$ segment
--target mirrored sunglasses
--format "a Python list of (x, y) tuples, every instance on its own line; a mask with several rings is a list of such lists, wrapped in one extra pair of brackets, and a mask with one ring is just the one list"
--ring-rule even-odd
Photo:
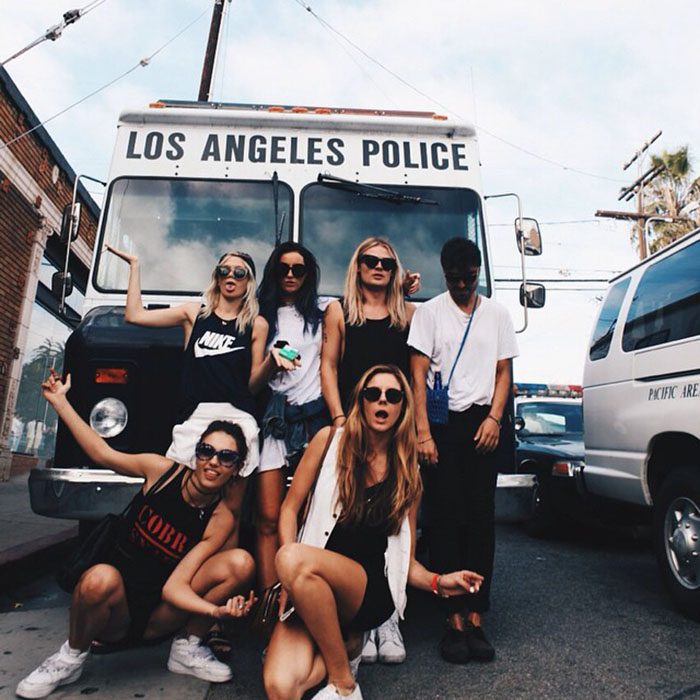
[(287, 277), (290, 271), (291, 271), (293, 277), (299, 279), (306, 275), (307, 269), (305, 265), (301, 263), (293, 264), (291, 265), (280, 261), (277, 265), (277, 273), (279, 277)]
[(369, 254), (363, 254), (358, 257), (358, 261), (366, 266), (370, 269), (375, 269), (379, 263), (384, 271), (394, 271), (397, 267), (397, 262), (395, 258), (391, 257), (381, 257)]
[(377, 387), (365, 387), (362, 391), (362, 395), (363, 399), (371, 403), (374, 403), (380, 400), (382, 394), (384, 394), (386, 401), (391, 404), (398, 404), (404, 399), (404, 392), (395, 388), (389, 388), (384, 391)]
[(195, 456), (200, 459), (209, 460), (216, 456), (220, 464), (226, 468), (233, 468), (240, 464), (241, 458), (237, 451), (229, 449), (216, 450), (211, 444), (204, 442), (199, 442), (195, 448)]
[(235, 280), (242, 280), (248, 277), (248, 271), (246, 268), (239, 266), (232, 267), (228, 265), (217, 265), (215, 269), (216, 278), (225, 278), (232, 274)]

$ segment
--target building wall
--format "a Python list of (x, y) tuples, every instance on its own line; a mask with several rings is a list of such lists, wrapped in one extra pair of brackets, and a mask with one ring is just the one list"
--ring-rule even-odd
[[(39, 122), (5, 72), (1, 71), (0, 79), (0, 292), (2, 299), (0, 306), (0, 480), (8, 478), (12, 456), (8, 444), (19, 384), (39, 279), (39, 271), (48, 237), (59, 233), (63, 207), (71, 202), (75, 175), (47, 133), (42, 128), (14, 143), (7, 144)], [(72, 252), (83, 265), (89, 266), (97, 228), (97, 207), (83, 191), (79, 199), (83, 204), (79, 237), (72, 247)]]

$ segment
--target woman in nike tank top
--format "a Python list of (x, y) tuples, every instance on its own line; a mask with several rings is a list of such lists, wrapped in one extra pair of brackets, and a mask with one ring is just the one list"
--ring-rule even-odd
[(223, 254), (214, 268), (209, 285), (203, 295), (204, 303), (190, 302), (162, 309), (144, 309), (141, 296), (139, 262), (137, 257), (108, 245), (106, 249), (126, 261), (130, 267), (125, 314), (125, 320), (138, 325), (153, 326), (182, 326), (185, 337), (185, 352), (181, 388), (178, 424), (174, 426), (172, 443), (165, 456), (193, 467), (194, 448), (201, 433), (212, 420), (229, 420), (238, 424), (244, 432), (248, 447), (248, 456), (237, 477), (231, 480), (223, 499), (234, 515), (236, 525), (229, 545), (236, 545), (240, 510), (248, 476), (256, 469), (259, 461), (258, 426), (252, 414), (254, 407), (253, 395), (262, 390), (273, 367), (293, 367), (291, 363), (272, 353), (264, 354), (268, 325), (264, 318), (258, 315), (254, 262), (247, 253), (238, 251)]
[(44, 396), (91, 460), (124, 475), (143, 478), (145, 484), (130, 503), (114, 542), (102, 562), (87, 568), (74, 588), (71, 605), (69, 638), (58, 651), (18, 684), (17, 695), (27, 698), (45, 697), (58, 687), (78, 680), (94, 639), (104, 644), (133, 645), (169, 636), (181, 628), (184, 632), (173, 641), (167, 668), (216, 683), (231, 679), (230, 667), (218, 661), (201, 640), (214, 620), (245, 616), (254, 602), (252, 590), (247, 597), (235, 594), (249, 587), (254, 573), (254, 561), (243, 549), (223, 549), (235, 523), (231, 512), (221, 501), (221, 493), (246, 458), (246, 442), (240, 426), (227, 421), (214, 421), (202, 432), (195, 450), (194, 471), (158, 454), (128, 454), (113, 450), (73, 409), (66, 396), (71, 384), (69, 375), (63, 383), (53, 371), (42, 385)]

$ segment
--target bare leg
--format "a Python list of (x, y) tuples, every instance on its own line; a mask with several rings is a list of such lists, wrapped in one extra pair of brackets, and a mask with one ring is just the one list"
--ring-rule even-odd
[[(254, 573), (254, 561), (248, 553), (241, 549), (221, 551), (210, 558), (199, 568), (192, 581), (192, 589), (209, 602), (220, 604), (224, 602), (235, 593), (244, 589), (251, 583)], [(203, 637), (212, 625), (212, 619), (204, 616), (193, 616), (163, 601), (155, 610), (150, 618), (144, 634), (144, 639), (154, 639), (172, 633), (185, 625), (186, 633)]]
[(122, 577), (117, 569), (107, 564), (98, 564), (88, 569), (82, 576), (76, 585), (72, 595), (69, 630), (69, 643), (72, 648), (87, 651), (95, 638), (108, 642), (122, 640), (128, 629), (130, 619)]
[(234, 516), (234, 528), (231, 534), (222, 549), (233, 549), (238, 547), (240, 524), (240, 519), (241, 507), (243, 499), (248, 482), (248, 478), (236, 478), (231, 480), (225, 489), (223, 500)]
[(277, 582), (277, 576), (274, 563), (279, 544), (277, 528), (284, 487), (284, 473), (282, 469), (276, 469), (257, 473), (257, 554), (258, 580), (261, 591)]
[(282, 584), (289, 593), (302, 620), (321, 653), (328, 675), (328, 681), (341, 690), (352, 690), (355, 684), (349, 667), (348, 658), (340, 627), (341, 621), (350, 621), (361, 605), (367, 582), (366, 573), (358, 563), (340, 554), (315, 547), (295, 543), (283, 546), (276, 556), (276, 566)]

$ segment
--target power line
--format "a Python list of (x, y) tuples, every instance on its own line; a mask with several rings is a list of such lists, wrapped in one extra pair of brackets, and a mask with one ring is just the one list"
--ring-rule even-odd
[[(583, 219), (579, 220), (571, 220), (549, 221), (538, 222), (542, 225), (558, 225), (581, 224), (599, 224), (604, 223), (599, 219)], [(488, 227), (513, 227), (515, 223), (511, 222), (509, 223), (490, 223)]]
[(61, 22), (48, 28), (42, 35), (20, 50), (8, 58), (3, 61), (0, 65), (3, 66), (31, 49), (47, 40), (56, 41), (62, 34), (64, 29), (73, 24), (79, 19), (106, 1), (107, 0), (94, 0), (82, 8), (78, 9), (70, 10), (64, 13)]
[[(139, 67), (146, 67), (150, 64), (151, 60), (204, 16), (209, 10), (205, 10), (170, 39), (152, 53), (118, 76), (77, 101), (49, 117), (16, 137), (5, 143), (0, 145), (0, 150), (7, 148), (68, 111), (102, 91), (121, 80)], [(106, 0), (95, 0), (98, 2), (103, 2)]]
[[(465, 117), (418, 88), (375, 58), (317, 14), (312, 7), (302, 0), (293, 0), (315, 18), (324, 28), (340, 37), (362, 55), (414, 92), (462, 120), (467, 121)], [(540, 155), (499, 136), (475, 123), (476, 128), (488, 136), (514, 149), (554, 166), (589, 177), (619, 183), (625, 181), (593, 173), (579, 169)]]

